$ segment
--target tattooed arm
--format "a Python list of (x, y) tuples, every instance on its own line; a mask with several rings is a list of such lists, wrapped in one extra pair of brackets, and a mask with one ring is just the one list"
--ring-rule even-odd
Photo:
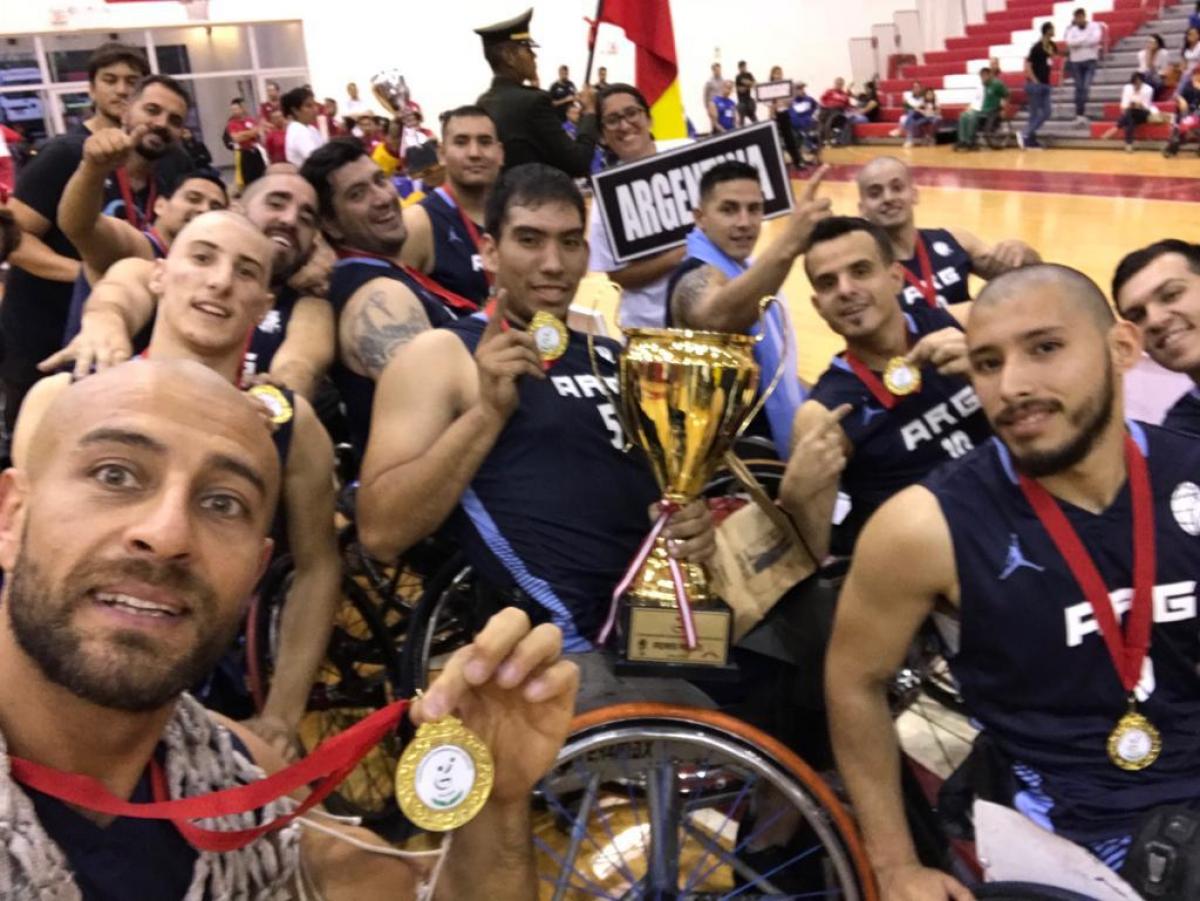
[(430, 329), (431, 325), (420, 302), (414, 294), (400, 282), (385, 278), (378, 278), (366, 283), (353, 294), (340, 315), (339, 326), (339, 352), (342, 363), (353, 372), (377, 381), (396, 351), (418, 335)]

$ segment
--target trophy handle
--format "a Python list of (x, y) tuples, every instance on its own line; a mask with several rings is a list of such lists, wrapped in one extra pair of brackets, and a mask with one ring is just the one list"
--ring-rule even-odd
[[(587, 333), (587, 344), (590, 363), (601, 392), (607, 402), (611, 405), (624, 433), (625, 441), (625, 451), (630, 451), (632, 444), (632, 437), (635, 433), (631, 427), (632, 423), (628, 421), (619, 399), (615, 397), (609, 389), (604, 377), (600, 373), (595, 349), (593, 333), (590, 329)], [(621, 287), (609, 281), (608, 286), (618, 297), (618, 308)], [(597, 311), (597, 306), (593, 304), (592, 312)]]
[[(782, 380), (786, 363), (791, 335), (785, 330), (782, 339), (784, 345), (780, 360), (769, 384), (752, 407), (735, 433), (734, 440), (741, 437), (753, 419), (757, 417)], [(759, 322), (763, 321), (770, 306), (781, 302), (777, 295), (763, 297), (759, 302)], [(756, 338), (756, 343), (760, 343), (766, 337), (764, 328)]]

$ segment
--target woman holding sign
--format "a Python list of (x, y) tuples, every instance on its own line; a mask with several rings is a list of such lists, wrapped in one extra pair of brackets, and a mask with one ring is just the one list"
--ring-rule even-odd
[[(600, 216), (593, 209), (589, 229), (590, 258), (588, 270), (606, 273), (622, 290), (618, 319), (621, 327), (660, 327), (664, 319), (669, 276), (684, 259), (685, 249), (680, 247), (622, 265), (616, 262)], [(603, 143), (608, 151), (610, 165), (637, 161), (653, 155), (657, 150), (650, 128), (649, 105), (639, 90), (631, 85), (616, 83), (601, 91), (596, 103)]]

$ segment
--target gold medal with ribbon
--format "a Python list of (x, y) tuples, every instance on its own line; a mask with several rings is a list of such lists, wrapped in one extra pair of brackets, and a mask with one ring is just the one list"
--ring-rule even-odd
[(569, 339), (568, 330), (562, 321), (546, 311), (538, 311), (531, 319), (528, 329), (529, 334), (533, 337), (538, 354), (543, 363), (549, 363), (558, 360), (566, 351)]
[(921, 374), (919, 368), (909, 362), (903, 357), (898, 356), (889, 360), (883, 374), (883, 382), (888, 391), (896, 396), (907, 396), (920, 390), (921, 384)]
[(260, 384), (250, 388), (247, 393), (254, 397), (266, 407), (270, 413), (270, 421), (276, 425), (281, 425), (291, 421), (294, 415), (294, 410), (286, 395), (276, 386), (268, 384)]
[(438, 721), (421, 725), (400, 758), (395, 775), (395, 792), (400, 809), (411, 822), (425, 831), (444, 832), (459, 828), (475, 817), (487, 801), (494, 781), (494, 766), (490, 752), (481, 739), (468, 729), (455, 716), (447, 716)]
[(1119, 720), (1107, 739), (1107, 749), (1108, 755), (1113, 764), (1126, 771), (1137, 771), (1147, 768), (1157, 760), (1161, 750), (1161, 737), (1156, 727), (1143, 715), (1136, 710), (1132, 699), (1129, 709)]

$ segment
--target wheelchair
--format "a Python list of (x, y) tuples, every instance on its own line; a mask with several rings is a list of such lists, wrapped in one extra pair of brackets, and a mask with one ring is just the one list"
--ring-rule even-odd
[(1015, 109), (1011, 103), (1006, 101), (999, 110), (987, 115), (981, 125), (979, 136), (991, 150), (1000, 150), (1018, 146), (1017, 133), (1013, 125)]

